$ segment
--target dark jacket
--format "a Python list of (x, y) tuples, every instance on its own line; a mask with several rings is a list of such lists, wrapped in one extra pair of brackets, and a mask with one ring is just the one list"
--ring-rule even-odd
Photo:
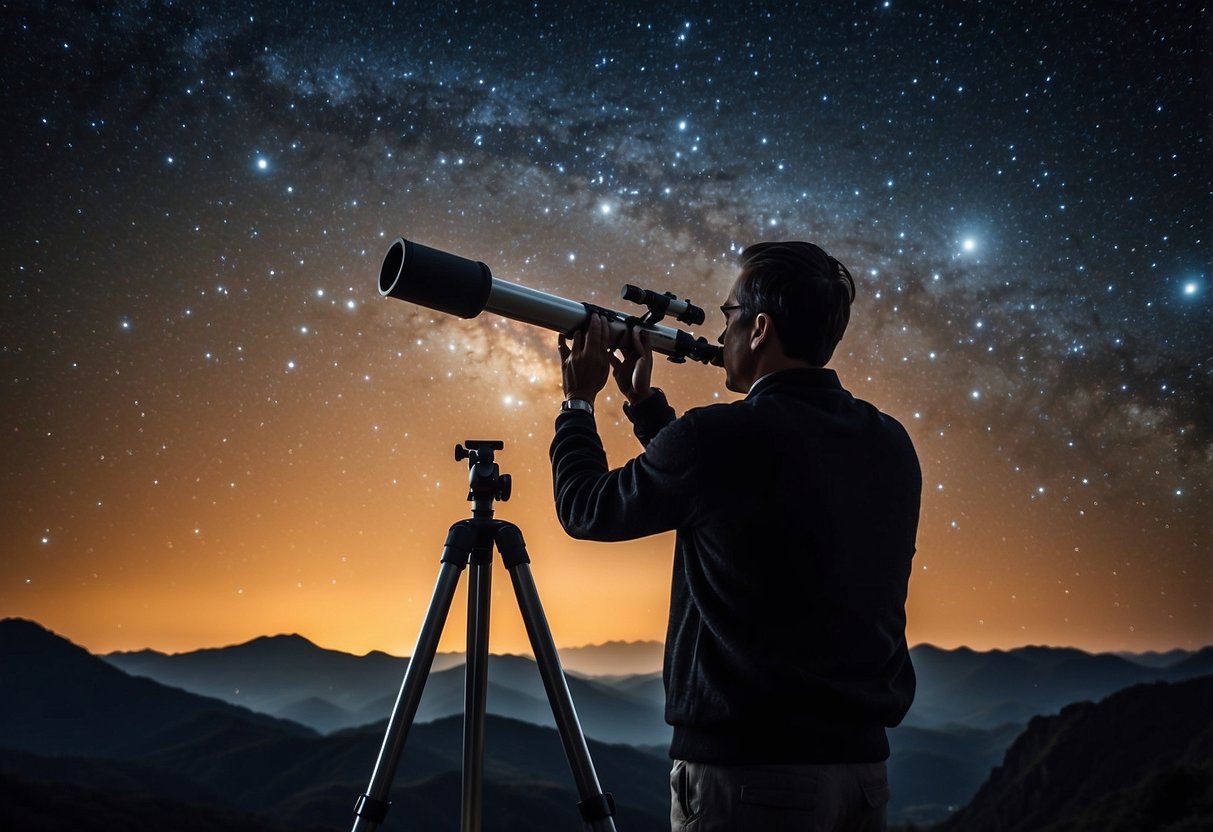
[(677, 530), (664, 670), (667, 721), (673, 726), (672, 758), (720, 764), (875, 762), (889, 756), (885, 728), (900, 723), (913, 698), (915, 679), (905, 640), (905, 601), (919, 513), (921, 476), (916, 454), (902, 425), (843, 389), (832, 369), (796, 369), (763, 378), (743, 401), (694, 409), (677, 419), (660, 393), (628, 411), (646, 451), (617, 470), (609, 470), (593, 417), (580, 411), (560, 414), (551, 448), (557, 513), (566, 531), (576, 538), (612, 541)]

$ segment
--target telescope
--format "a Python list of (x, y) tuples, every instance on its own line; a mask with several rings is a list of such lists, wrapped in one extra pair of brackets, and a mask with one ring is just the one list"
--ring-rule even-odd
[(382, 261), (378, 285), (380, 294), (467, 319), (473, 318), (486, 311), (514, 320), (570, 335), (584, 327), (590, 314), (599, 314), (608, 322), (611, 347), (618, 347), (633, 327), (647, 332), (652, 349), (679, 364), (689, 359), (710, 365), (723, 366), (722, 348), (690, 333), (659, 323), (668, 315), (693, 326), (704, 322), (704, 310), (670, 293), (660, 293), (628, 284), (623, 288), (622, 298), (648, 307), (644, 315), (636, 316), (588, 303), (569, 300), (494, 277), (486, 264), (400, 238), (396, 238)]

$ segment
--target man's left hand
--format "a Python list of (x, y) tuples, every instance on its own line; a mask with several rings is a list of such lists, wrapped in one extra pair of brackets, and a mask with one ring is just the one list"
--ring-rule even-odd
[(559, 352), (561, 356), (563, 388), (566, 399), (580, 399), (593, 403), (596, 396), (604, 387), (608, 379), (610, 368), (608, 344), (609, 338), (609, 326), (605, 318), (597, 314), (591, 314), (586, 328), (575, 333), (572, 348), (568, 345), (563, 334), (559, 337)]

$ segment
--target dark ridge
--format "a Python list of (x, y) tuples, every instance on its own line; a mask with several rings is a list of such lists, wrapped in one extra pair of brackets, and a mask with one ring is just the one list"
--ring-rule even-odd
[(1007, 752), (1002, 765), (994, 769), (971, 803), (939, 827), (942, 832), (976, 831), (1023, 832), (1100, 829), (1213, 829), (1213, 675), (1174, 684), (1158, 683), (1140, 685), (1115, 693), (1097, 704), (1086, 701), (1066, 707), (1056, 716), (1035, 718)]

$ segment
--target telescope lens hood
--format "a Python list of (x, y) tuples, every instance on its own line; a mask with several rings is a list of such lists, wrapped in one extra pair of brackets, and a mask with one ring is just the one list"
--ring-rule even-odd
[(392, 245), (382, 263), (378, 286), (381, 295), (411, 302), (431, 309), (465, 318), (474, 318), (484, 309), (492, 287), (493, 279), (489, 267), (485, 264), (415, 243), (399, 237)]

